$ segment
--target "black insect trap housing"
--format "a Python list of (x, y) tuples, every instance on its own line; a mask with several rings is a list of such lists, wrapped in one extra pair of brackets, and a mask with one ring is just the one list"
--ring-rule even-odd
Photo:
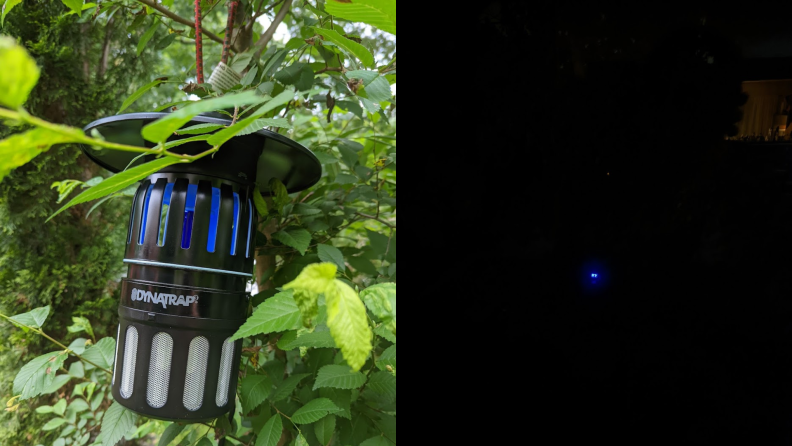
[[(142, 181), (134, 197), (129, 222), (124, 262), (128, 265), (127, 277), (122, 280), (115, 360), (112, 381), (112, 393), (115, 400), (135, 412), (153, 418), (184, 422), (203, 421), (223, 415), (233, 409), (242, 341), (228, 340), (245, 321), (248, 302), (246, 284), (252, 276), (256, 228), (256, 216), (252, 201), (253, 187), (267, 196), (271, 178), (279, 178), (290, 193), (302, 190), (316, 183), (321, 175), (321, 165), (310, 150), (283, 136), (265, 129), (232, 138), (216, 153), (189, 163), (179, 163), (164, 168)], [(141, 135), (142, 127), (166, 115), (162, 113), (133, 113), (101, 119), (88, 125), (84, 131), (97, 130), (107, 141), (153, 148)], [(135, 153), (83, 146), (83, 150), (93, 161), (113, 172), (154, 160), (154, 154), (135, 160)], [(211, 148), (204, 140), (179, 145), (175, 152), (194, 155)], [(187, 126), (206, 123), (229, 125), (232, 121), (213, 115), (198, 115)], [(168, 141), (187, 137), (175, 135)]]

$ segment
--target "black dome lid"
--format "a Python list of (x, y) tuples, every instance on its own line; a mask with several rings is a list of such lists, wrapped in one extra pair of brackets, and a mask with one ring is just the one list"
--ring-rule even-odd
[[(321, 164), (314, 154), (306, 147), (278, 133), (263, 129), (247, 135), (237, 136), (228, 141), (214, 154), (189, 163), (179, 163), (163, 168), (160, 172), (177, 173), (191, 173), (217, 177), (247, 185), (258, 182), (260, 192), (265, 195), (271, 194), (268, 185), (271, 178), (279, 178), (290, 193), (303, 190), (315, 184), (321, 176)], [(141, 130), (144, 126), (169, 114), (165, 112), (144, 112), (111, 116), (94, 121), (82, 129), (88, 134), (95, 128), (106, 141), (149, 148), (156, 146), (142, 137)], [(154, 160), (156, 156), (150, 153), (133, 161), (140, 154), (80, 144), (81, 148), (90, 159), (114, 173), (124, 170), (132, 162), (132, 167)], [(170, 149), (174, 153), (194, 155), (212, 148), (206, 141), (194, 141)], [(217, 114), (204, 114), (193, 117), (184, 127), (204, 123), (230, 125), (232, 121)], [(172, 141), (189, 137), (194, 135), (174, 135), (167, 140)]]

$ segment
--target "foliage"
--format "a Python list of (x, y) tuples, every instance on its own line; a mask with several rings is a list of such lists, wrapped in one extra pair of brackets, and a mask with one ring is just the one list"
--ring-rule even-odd
[[(62, 20), (78, 20), (83, 25), (117, 25), (132, 36), (130, 56), (146, 57), (151, 47), (163, 53), (159, 60), (174, 72), (127, 86), (128, 95), (115, 110), (128, 111), (155, 103), (174, 112), (144, 127), (141, 134), (156, 145), (152, 148), (119, 145), (33, 115), (23, 109), (28, 87), (0, 76), (0, 96), (14, 91), (0, 111), (7, 124), (28, 126), (12, 136), (26, 155), (0, 158), (0, 171), (11, 171), (46, 149), (52, 144), (72, 142), (156, 155), (160, 158), (92, 184), (61, 179), (57, 185), (60, 202), (80, 185), (83, 190), (49, 218), (56, 223), (81, 203), (122, 195), (125, 189), (168, 163), (192, 161), (220, 150), (228, 139), (266, 126), (312, 149), (324, 167), (321, 181), (308, 190), (291, 194), (278, 182), (268, 185), (272, 196), (255, 198), (261, 222), (256, 243), (258, 267), (252, 315), (235, 336), (244, 338), (237, 403), (233, 423), (225, 418), (184, 427), (140, 418), (112, 401), (107, 387), (114, 343), (110, 322), (75, 318), (68, 330), (93, 337), (68, 347), (43, 332), (34, 314), (19, 316), (27, 329), (58, 343), (64, 349), (31, 361), (19, 371), (12, 402), (52, 394), (82, 372), (80, 390), (91, 395), (58, 393), (43, 434), (57, 444), (111, 444), (159, 433), (172, 444), (214, 444), (224, 436), (238, 443), (334, 445), (395, 444), (396, 357), (395, 352), (396, 207), (395, 70), (395, 44), (381, 32), (348, 21), (357, 20), (395, 34), (395, 1), (359, 1), (360, 10), (338, 2), (242, 1), (236, 32), (249, 31), (250, 41), (240, 38), (229, 66), (241, 74), (239, 83), (229, 88), (196, 83), (191, 74), (195, 66), (178, 47), (190, 43), (195, 33), (172, 16), (190, 17), (186, 5), (165, 1), (155, 8), (130, 0), (89, 3), (66, 1)], [(211, 150), (189, 157), (172, 151), (170, 136), (184, 132), (209, 143)], [(182, 128), (194, 115), (211, 110), (233, 116), (233, 125)], [(17, 43), (5, 39), (0, 47), (15, 57), (0, 56), (2, 66), (35, 66)], [(266, 17), (277, 28), (280, 16), (292, 37), (284, 41), (270, 40), (257, 19)], [(201, 2), (206, 28), (223, 23), (220, 2), (209, 0)], [(65, 352), (79, 359), (57, 370), (47, 369), (45, 361), (66, 361)], [(90, 410), (70, 418), (70, 404), (87, 405)], [(27, 6), (16, 5), (8, 20)], [(207, 61), (216, 53), (216, 47), (205, 55)], [(288, 8), (288, 14), (277, 14), (280, 8)]]

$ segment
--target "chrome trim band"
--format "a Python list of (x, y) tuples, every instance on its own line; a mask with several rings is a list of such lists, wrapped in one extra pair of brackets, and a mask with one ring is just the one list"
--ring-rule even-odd
[(123, 263), (131, 263), (146, 266), (167, 267), (171, 268), (216, 273), (236, 275), (247, 277), (252, 277), (252, 274), (209, 268), (185, 265), (173, 264), (149, 261), (133, 259), (124, 259)]

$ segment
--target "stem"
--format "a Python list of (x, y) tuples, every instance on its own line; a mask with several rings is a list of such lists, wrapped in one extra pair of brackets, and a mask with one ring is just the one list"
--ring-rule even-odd
[(10, 317), (0, 312), (0, 316), (8, 320), (14, 324), (20, 325), (25, 327), (44, 337), (60, 347), (68, 353), (72, 354), (82, 361), (92, 365), (99, 369), (104, 371), (109, 374), (112, 375), (111, 371), (92, 362), (86, 359), (72, 350), (67, 347), (58, 341), (54, 339), (42, 331), (41, 329), (23, 324), (17, 321), (12, 320)]
[(196, 64), (197, 78), (197, 84), (203, 84), (204, 82), (203, 68), (202, 47), (201, 24), (201, 15), (200, 0), (194, 0), (194, 15), (195, 21), (194, 25), (195, 31)]
[(229, 3), (228, 12), (228, 16), (223, 45), (221, 60), (222, 64), (227, 64), (229, 55), (229, 51), (231, 44), (231, 39), (235, 17), (239, 1), (237, 0), (233, 0)]
[[(243, 444), (245, 444), (245, 442), (239, 438), (235, 436), (230, 434), (226, 434), (225, 437), (228, 437), (233, 439)], [(207, 426), (213, 429), (214, 431), (214, 426), (211, 425), (204, 422), (199, 423), (206, 426)]]
[(383, 224), (392, 229), (396, 229), (396, 227), (390, 223), (387, 222), (376, 216), (366, 214), (358, 212), (356, 212), (356, 215), (358, 215), (362, 217), (375, 220)]
[[(156, 10), (175, 21), (190, 27), (194, 26), (193, 22), (174, 13), (152, 0), (136, 0)], [(203, 29), (203, 34), (212, 40), (222, 44), (223, 40), (216, 35)], [(238, 49), (232, 46), (232, 50), (239, 53)]]
[(283, 5), (274, 18), (272, 22), (266, 31), (262, 33), (255, 45), (257, 48), (251, 60), (258, 61), (266, 46), (272, 38), (277, 27), (283, 20), (286, 14), (290, 9), (293, 0), (285, 0)]

